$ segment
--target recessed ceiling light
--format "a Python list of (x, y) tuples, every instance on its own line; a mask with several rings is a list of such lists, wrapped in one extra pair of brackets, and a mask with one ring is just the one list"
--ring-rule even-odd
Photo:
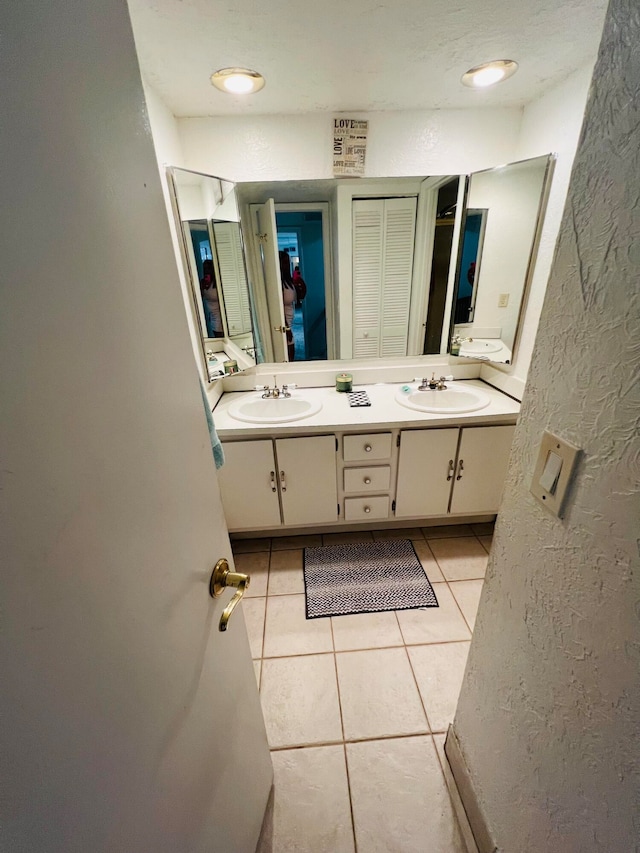
[(461, 81), (464, 85), (474, 88), (484, 88), (493, 85), (506, 79), (514, 74), (518, 68), (518, 63), (513, 60), (495, 60), (475, 67), (470, 69), (462, 76)]
[(257, 72), (244, 68), (238, 68), (234, 67), (220, 69), (211, 75), (211, 83), (220, 90), (227, 93), (244, 95), (256, 92), (263, 88), (265, 84), (264, 78)]

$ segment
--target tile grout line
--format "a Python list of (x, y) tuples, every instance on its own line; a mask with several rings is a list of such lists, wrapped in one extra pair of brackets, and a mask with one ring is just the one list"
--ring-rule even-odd
[(354, 845), (354, 849), (355, 853), (358, 853), (358, 846), (356, 833), (354, 812), (350, 778), (349, 767), (347, 752), (347, 745), (345, 741), (342, 745), (343, 747), (347, 784), (349, 801), (352, 826), (352, 830)]
[(345, 737), (344, 721), (337, 664), (337, 660), (332, 618), (329, 618), (332, 642), (337, 694), (343, 742), (342, 744), (345, 766), (350, 812), (355, 853), (357, 853), (357, 841), (356, 836), (353, 803), (346, 746)]
[(426, 706), (422, 696), (412, 663), (410, 653), (409, 655), (409, 650), (405, 644), (404, 649), (410, 668), (416, 690), (417, 690), (423, 712), (427, 723), (428, 733), (432, 735), (431, 729), (432, 729), (428, 714), (427, 713)]
[(402, 740), (420, 737), (428, 737), (438, 735), (446, 735), (446, 731), (439, 731), (431, 732), (427, 730), (420, 732), (413, 732), (404, 734), (382, 735), (374, 737), (353, 738), (342, 741), (325, 741), (279, 746), (269, 746), (270, 752), (321, 748), (333, 746), (344, 746), (367, 743), (376, 743), (381, 741)]
[[(334, 651), (316, 651), (297, 653), (288, 653), (280, 655), (275, 655), (263, 656), (253, 660), (277, 660), (327, 655), (336, 654), (334, 655), (353, 654), (363, 652), (373, 652), (403, 648), (415, 648), (428, 646), (451, 645), (470, 642), (468, 637), (463, 639), (445, 640), (439, 640), (432, 642), (406, 643), (404, 642), (394, 645), (390, 645), (348, 649), (342, 649)], [(384, 611), (394, 613), (396, 611)]]

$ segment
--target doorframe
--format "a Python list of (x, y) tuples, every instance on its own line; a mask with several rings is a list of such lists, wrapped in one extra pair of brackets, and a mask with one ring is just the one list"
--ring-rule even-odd
[(266, 293), (266, 285), (260, 253), (260, 245), (258, 237), (257, 209), (261, 207), (261, 203), (245, 203), (240, 206), (241, 225), (248, 223), (248, 227), (243, 228), (243, 233), (246, 237), (245, 243), (248, 279), (252, 284), (252, 296), (254, 301), (256, 318), (259, 328), (258, 335), (261, 345), (265, 363), (274, 363), (274, 353), (271, 335), (271, 322), (269, 314)]
[(334, 301), (333, 297), (334, 289), (334, 282), (332, 262), (331, 227), (330, 219), (331, 213), (329, 202), (296, 202), (294, 203), (275, 203), (276, 216), (280, 212), (320, 212), (322, 224), (325, 291), (325, 303), (327, 350), (327, 360), (336, 359)]

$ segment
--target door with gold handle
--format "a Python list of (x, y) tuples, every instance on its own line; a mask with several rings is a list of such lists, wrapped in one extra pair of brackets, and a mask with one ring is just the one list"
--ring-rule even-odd
[(223, 612), (221, 618), (218, 629), (222, 632), (226, 631), (229, 620), (235, 608), (242, 598), (250, 583), (250, 577), (245, 574), (230, 571), (229, 565), (227, 560), (223, 558), (216, 563), (211, 576), (209, 587), (209, 591), (212, 598), (219, 597), (227, 587), (233, 587), (237, 589), (235, 594)]
[(283, 333), (291, 331), (291, 328), (285, 325), (286, 326), (274, 326), (274, 330)]

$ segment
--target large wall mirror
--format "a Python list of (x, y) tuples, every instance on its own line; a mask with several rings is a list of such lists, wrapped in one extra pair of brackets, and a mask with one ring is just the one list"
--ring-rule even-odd
[(256, 360), (256, 344), (253, 333), (252, 313), (246, 268), (242, 233), (234, 183), (222, 179), (170, 166), (167, 172), (185, 272), (191, 287), (194, 313), (199, 325), (203, 356), (210, 381), (220, 378), (230, 371), (241, 370), (254, 365)]
[(263, 350), (258, 359), (274, 362), (451, 354), (510, 364), (519, 337), (528, 283), (531, 277), (554, 158), (550, 155), (467, 176), (452, 175), (405, 178), (236, 183), (236, 198), (245, 236), (250, 287)]
[(523, 320), (526, 293), (533, 270), (554, 160), (552, 156), (544, 156), (473, 174), (469, 178), (462, 218), (451, 325), (452, 353), (506, 363), (511, 362)]

